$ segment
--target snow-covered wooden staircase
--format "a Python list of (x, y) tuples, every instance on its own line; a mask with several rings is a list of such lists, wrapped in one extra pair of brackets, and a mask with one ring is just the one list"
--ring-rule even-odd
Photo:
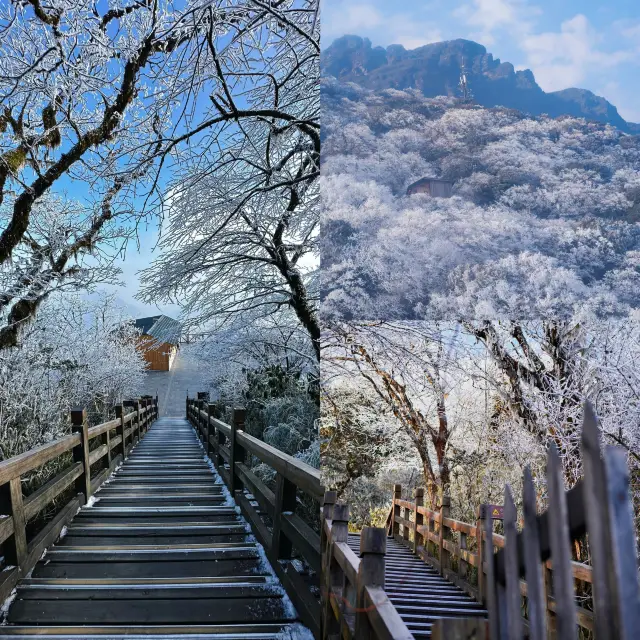
[(296, 611), (223, 483), (204, 456), (202, 445), (188, 421), (181, 418), (162, 418), (156, 421), (115, 474), (75, 516), (58, 542), (37, 563), (30, 576), (20, 580), (4, 626), (0, 627), (0, 637), (43, 638), (193, 638), (240, 639), (313, 638), (310, 632), (300, 623)]

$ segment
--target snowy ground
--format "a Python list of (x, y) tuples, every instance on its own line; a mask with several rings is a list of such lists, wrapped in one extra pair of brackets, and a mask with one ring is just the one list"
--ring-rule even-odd
[(184, 417), (185, 411), (185, 400), (188, 392), (191, 397), (195, 396), (197, 392), (210, 390), (208, 382), (209, 376), (207, 372), (208, 367), (190, 353), (189, 347), (185, 345), (180, 348), (173, 364), (171, 371), (167, 372), (155, 371), (147, 371), (143, 394), (158, 395), (159, 400), (159, 416), (174, 416)]

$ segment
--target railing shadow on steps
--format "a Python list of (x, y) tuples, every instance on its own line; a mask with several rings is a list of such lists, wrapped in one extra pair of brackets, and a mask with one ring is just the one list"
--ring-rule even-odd
[[(219, 419), (220, 407), (208, 401), (208, 394), (199, 391), (198, 398), (186, 398), (187, 418), (200, 438), (207, 455), (214, 465), (236, 503), (251, 526), (252, 532), (263, 547), (266, 555), (302, 620), (316, 638), (320, 637), (319, 579), (321, 567), (319, 534), (295, 512), (300, 504), (299, 492), (321, 506), (324, 493), (320, 478), (320, 471), (248, 434), (244, 431), (245, 410), (240, 408), (233, 409), (230, 424)], [(250, 469), (247, 456), (254, 456), (276, 472), (274, 491)], [(304, 569), (298, 571), (294, 550), (305, 560), (315, 576), (309, 576)]]
[[(5, 565), (0, 574), (0, 603), (4, 602), (19, 581), (31, 571), (44, 552), (60, 535), (62, 530), (124, 459), (158, 416), (158, 400), (149, 395), (123, 402), (115, 407), (115, 419), (89, 427), (85, 409), (80, 407), (70, 412), (71, 434), (35, 448), (0, 463), (0, 545)], [(22, 477), (53, 461), (64, 461), (64, 456), (70, 458), (68, 466), (28, 496), (23, 496)], [(47, 507), (73, 486), (75, 494), (52, 519), (45, 521), (40, 529), (27, 534), (29, 524)]]
[[(438, 620), (432, 630), (433, 638), (483, 638), (517, 640), (544, 640), (550, 633), (561, 640), (578, 638), (578, 628), (599, 640), (631, 640), (640, 634), (640, 591), (638, 585), (638, 565), (626, 453), (621, 447), (606, 447), (602, 453), (597, 419), (590, 405), (585, 405), (582, 435), (582, 458), (585, 477), (568, 491), (564, 491), (559, 458), (554, 446), (550, 446), (547, 474), (549, 510), (537, 516), (535, 494), (530, 472), (524, 472), (524, 528), (518, 534), (514, 501), (509, 486), (505, 487), (504, 536), (494, 533), (494, 521), (486, 504), (479, 508), (475, 525), (449, 518), (450, 498), (444, 495), (440, 509), (428, 509), (424, 504), (424, 489), (417, 488), (413, 502), (402, 498), (402, 487), (395, 484), (390, 515), (385, 529), (364, 528), (361, 535), (360, 560), (347, 546), (348, 506), (335, 504), (335, 492), (326, 492), (322, 526), (324, 579), (323, 638), (412, 638), (384, 592), (384, 536), (388, 534), (489, 610), (489, 620), (454, 618)], [(571, 560), (570, 543), (583, 540), (588, 532), (591, 565)], [(577, 604), (575, 586), (591, 586), (593, 611)], [(371, 592), (376, 593), (380, 608), (376, 608)], [(364, 569), (369, 562), (375, 569)]]

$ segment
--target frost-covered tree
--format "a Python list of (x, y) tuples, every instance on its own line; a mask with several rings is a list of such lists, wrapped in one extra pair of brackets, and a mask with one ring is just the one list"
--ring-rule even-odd
[[(499, 321), (430, 324), (425, 322), (343, 323), (331, 328), (323, 342), (323, 387), (330, 400), (323, 403), (322, 424), (328, 438), (339, 438), (354, 430), (363, 452), (359, 458), (354, 447), (330, 447), (328, 484), (339, 488), (346, 484), (349, 470), (353, 470), (353, 489), (347, 487), (347, 493), (376, 508), (388, 503), (393, 480), (407, 486), (433, 486), (432, 473), (450, 493), (457, 516), (470, 521), (479, 503), (500, 501), (506, 481), (517, 488), (526, 464), (532, 468), (542, 501), (545, 497), (544, 473), (546, 448), (553, 442), (561, 452), (566, 486), (572, 486), (582, 474), (579, 438), (584, 401), (591, 401), (599, 418), (603, 442), (625, 447), (631, 472), (631, 487), (636, 513), (640, 515), (640, 383), (636, 363), (640, 353), (640, 320), (635, 312), (624, 318), (605, 319), (585, 314), (568, 318), (517, 322)], [(421, 426), (427, 445), (430, 472), (414, 436), (406, 425)], [(440, 414), (438, 384), (443, 391), (447, 433), (436, 428)], [(438, 455), (437, 436), (447, 439), (443, 458)], [(361, 402), (361, 394), (373, 394), (380, 404)], [(409, 473), (423, 465), (417, 484)], [(390, 443), (383, 460), (380, 456), (380, 443)], [(378, 463), (367, 471), (365, 465), (377, 456)], [(391, 404), (389, 398), (405, 399)]]
[[(96, 218), (102, 218), (105, 214), (86, 207), (76, 200), (67, 200), (48, 192), (34, 204), (30, 216), (30, 223), (21, 241), (13, 250), (11, 259), (0, 266), (0, 349), (17, 346), (21, 332), (33, 319), (36, 311), (43, 301), (54, 292), (66, 290), (79, 291), (91, 289), (100, 284), (117, 282), (118, 271), (112, 263), (122, 243), (132, 234), (132, 230), (124, 228), (113, 221), (96, 222)], [(0, 227), (11, 216), (4, 205), (0, 205)], [(103, 203), (103, 212), (110, 211), (108, 203)]]
[[(73, 185), (92, 203), (81, 230), (74, 229), (66, 251), (76, 256), (93, 253), (103, 227), (116, 217), (123, 218), (129, 229), (136, 228), (149, 213), (162, 213), (168, 176), (173, 175), (175, 167), (192, 166), (203, 158), (202, 149), (232, 148), (234, 135), (258, 127), (271, 131), (273, 148), (287, 147), (279, 142), (300, 135), (300, 149), (290, 152), (306, 171), (305, 156), (314, 137), (312, 125), (308, 130), (299, 110), (289, 110), (311, 85), (299, 82), (310, 66), (297, 43), (305, 41), (317, 46), (317, 6), (305, 0), (280, 2), (213, 0), (178, 3), (170, 1), (97, 4), (89, 0), (5, 2), (0, 11), (0, 205), (4, 208), (0, 236), (0, 267), (11, 268), (12, 257), (30, 243), (27, 234), (34, 218), (34, 209), (50, 191)], [(42, 298), (27, 291), (24, 304), (14, 298), (11, 322), (19, 325), (33, 316)], [(268, 62), (270, 58), (288, 62), (288, 71), (304, 70), (296, 76), (297, 97), (288, 88), (287, 83)], [(280, 263), (290, 279), (295, 268), (295, 252)], [(291, 193), (303, 188), (304, 181), (284, 180)], [(59, 270), (51, 277), (63, 281), (69, 270)], [(284, 244), (294, 240), (283, 230)]]
[(450, 408), (448, 398), (459, 381), (447, 373), (448, 343), (453, 337), (443, 333), (438, 326), (413, 325), (402, 323), (351, 323), (332, 324), (326, 332), (323, 347), (323, 362), (327, 363), (329, 376), (333, 370), (337, 376), (344, 367), (344, 375), (353, 375), (362, 381), (395, 418), (398, 426), (420, 459), (423, 479), (433, 501), (448, 489), (451, 479), (451, 457), (450, 442), (452, 431), (450, 411), (459, 412), (461, 407)]
[(291, 310), (283, 310), (279, 314), (266, 317), (255, 316), (253, 323), (246, 315), (233, 317), (225, 326), (202, 331), (197, 341), (187, 347), (190, 358), (196, 359), (200, 370), (211, 386), (215, 400), (226, 413), (225, 418), (230, 418), (231, 407), (242, 406), (247, 410), (245, 426), (248, 432), (281, 450), (300, 457), (315, 466), (319, 466), (318, 429), (319, 395), (318, 364), (310, 339)]
[[(638, 289), (640, 137), (628, 135), (606, 125), (575, 118), (532, 117), (504, 108), (461, 107), (453, 98), (426, 99), (416, 90), (373, 92), (328, 78), (322, 80), (323, 119), (322, 216), (323, 312), (334, 319), (493, 318), (568, 316), (585, 306), (601, 316), (622, 315), (639, 304)], [(424, 194), (406, 195), (407, 185), (427, 175), (453, 180), (453, 198), (433, 198)]]
[(57, 294), (44, 303), (36, 320), (25, 329), (20, 345), (0, 350), (0, 459), (6, 459), (62, 436), (70, 432), (70, 409), (75, 406), (86, 406), (91, 422), (102, 422), (110, 415), (113, 405), (140, 392), (146, 365), (142, 356), (135, 348), (136, 330), (122, 310), (109, 297), (90, 302), (77, 295)]
[[(213, 89), (209, 108), (218, 120), (198, 140), (192, 139), (189, 153), (184, 155), (170, 185), (168, 225), (161, 243), (162, 254), (145, 273), (144, 299), (179, 300), (192, 323), (212, 323), (217, 326), (236, 315), (268, 317), (290, 308), (318, 354), (319, 324), (317, 314), (318, 287), (317, 283), (318, 187), (320, 143), (319, 102), (319, 25), (317, 0), (281, 3), (249, 3), (269, 10), (262, 19), (238, 30), (237, 37), (243, 48), (227, 64), (214, 66), (209, 75)], [(209, 44), (214, 56), (216, 47), (212, 39)], [(220, 114), (233, 116), (224, 120)]]

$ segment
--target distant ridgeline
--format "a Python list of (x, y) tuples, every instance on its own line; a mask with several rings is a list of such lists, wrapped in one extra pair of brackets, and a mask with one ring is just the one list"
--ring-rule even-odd
[(400, 45), (392, 45), (386, 48), (372, 46), (370, 39), (348, 35), (334, 41), (322, 54), (321, 67), (323, 75), (358, 84), (372, 90), (416, 88), (427, 97), (460, 95), (459, 85), (462, 63), (475, 102), (486, 107), (503, 106), (535, 115), (546, 114), (552, 117), (567, 115), (608, 123), (628, 133), (640, 135), (640, 124), (626, 122), (619, 114), (616, 107), (603, 98), (585, 89), (573, 88), (547, 93), (540, 88), (530, 70), (516, 71), (511, 63), (494, 59), (484, 46), (472, 41), (460, 39), (430, 44), (409, 51)]

